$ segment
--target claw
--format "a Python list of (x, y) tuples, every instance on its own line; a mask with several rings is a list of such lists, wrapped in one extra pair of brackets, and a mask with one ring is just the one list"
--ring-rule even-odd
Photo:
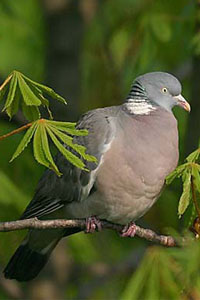
[(122, 237), (134, 237), (136, 232), (136, 226), (134, 222), (130, 222), (130, 223), (126, 225), (123, 229), (121, 234), (119, 235)]
[(94, 216), (90, 217), (89, 216), (86, 220), (86, 228), (85, 233), (94, 233), (97, 229), (97, 231), (101, 231), (102, 229), (101, 221), (99, 220)]

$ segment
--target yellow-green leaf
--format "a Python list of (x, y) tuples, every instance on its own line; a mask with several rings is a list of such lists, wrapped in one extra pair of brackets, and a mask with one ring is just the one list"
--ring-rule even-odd
[(195, 188), (196, 188), (199, 193), (200, 193), (200, 166), (198, 164), (194, 164), (193, 162), (192, 167), (192, 174), (194, 181)]
[(33, 146), (34, 156), (37, 161), (41, 164), (49, 168), (49, 162), (47, 161), (42, 148), (42, 141), (40, 127), (37, 121), (37, 124), (34, 136), (33, 142)]
[(198, 148), (198, 149), (191, 153), (186, 159), (188, 162), (194, 162), (198, 160), (200, 153), (200, 148)]
[(87, 151), (86, 147), (78, 144), (73, 143), (73, 138), (72, 138), (60, 131), (55, 128), (50, 127), (52, 128), (51, 129), (62, 142), (63, 140), (63, 143), (69, 146), (77, 152), (86, 160), (91, 162), (95, 162), (98, 160), (93, 156), (85, 153), (86, 149)]
[(15, 99), (14, 100), (9, 107), (6, 108), (6, 112), (10, 118), (11, 119), (13, 115), (17, 113), (19, 106), (20, 95), (19, 91), (16, 91), (15, 95)]
[(46, 157), (44, 152), (43, 149), (42, 144), (41, 127), (37, 121), (37, 124), (34, 136), (33, 143), (34, 156), (37, 161), (41, 164), (47, 167), (48, 168), (50, 168), (50, 164)]
[(53, 159), (50, 151), (49, 144), (48, 140), (45, 126), (40, 126), (41, 131), (42, 143), (43, 152), (44, 152), (46, 157), (50, 164), (50, 168), (54, 170), (58, 176), (62, 175), (59, 171)]
[(30, 121), (34, 121), (39, 119), (41, 115), (40, 116), (40, 112), (37, 106), (27, 106), (24, 102), (23, 100), (21, 103), (23, 113), (26, 119)]
[(14, 73), (10, 81), (10, 83), (9, 90), (6, 102), (4, 106), (3, 111), (5, 111), (10, 105), (11, 107), (11, 105), (14, 100), (17, 84), (17, 79), (15, 74)]
[(22, 153), (25, 148), (26, 148), (30, 141), (33, 136), (34, 133), (36, 128), (37, 123), (35, 121), (30, 128), (29, 128), (20, 142), (17, 148), (10, 161), (11, 162)]
[(38, 83), (32, 80), (24, 75), (23, 74), (23, 78), (27, 81), (25, 82), (28, 82), (39, 88), (41, 91), (47, 94), (53, 98), (65, 104), (67, 104), (66, 100), (54, 91), (53, 89), (46, 86)]
[(21, 92), (25, 103), (28, 106), (37, 106), (41, 105), (41, 101), (40, 100), (32, 91), (24, 79), (18, 73), (18, 81), (20, 89)]
[(186, 168), (187, 168), (188, 164), (189, 163), (184, 163), (186, 164), (183, 164), (179, 166), (172, 172), (166, 177), (166, 184), (169, 184), (167, 185), (171, 184), (171, 183), (176, 177), (180, 177)]
[(84, 170), (88, 170), (85, 167), (85, 165), (82, 160), (81, 160), (71, 152), (69, 151), (61, 144), (52, 131), (48, 126), (47, 128), (48, 132), (53, 142), (60, 152), (64, 155), (67, 160), (77, 167)]
[(191, 196), (191, 176), (192, 176), (191, 172), (187, 172), (184, 174), (183, 191), (181, 197), (179, 201), (178, 212), (179, 217), (181, 217), (186, 210), (190, 202)]

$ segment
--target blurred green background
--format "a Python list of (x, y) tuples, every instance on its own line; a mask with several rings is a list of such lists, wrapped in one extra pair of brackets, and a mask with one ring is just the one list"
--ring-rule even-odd
[[(177, 108), (175, 112), (179, 122), (180, 144), (180, 163), (192, 151), (197, 148), (199, 141), (200, 115), (200, 1), (170, 0), (37, 0), (0, 0), (0, 82), (4, 80), (12, 70), (16, 69), (35, 80), (49, 85), (68, 100), (68, 107), (63, 109), (62, 104), (52, 102), (51, 107), (57, 120), (77, 120), (82, 113), (93, 108), (119, 104), (125, 99), (134, 78), (143, 73), (157, 70), (170, 72), (179, 78), (183, 85), (183, 95), (191, 103), (192, 109), (190, 115)], [(200, 299), (200, 247), (198, 242), (183, 249), (169, 249), (149, 243), (139, 238), (129, 239), (122, 239), (115, 232), (106, 231), (92, 235), (77, 234), (61, 242), (55, 250), (47, 266), (35, 280), (28, 283), (20, 283), (6, 280), (0, 275), (0, 299), (117, 299), (126, 300), (147, 299), (151, 300), (164, 299)], [(44, 169), (34, 161), (30, 146), (23, 155), (11, 164), (8, 163), (21, 135), (0, 142), (0, 221), (13, 220), (18, 219), (32, 196), (38, 180)], [(137, 223), (161, 233), (172, 232), (181, 232), (195, 216), (189, 211), (184, 220), (179, 220), (177, 214), (177, 206), (181, 190), (181, 183), (177, 180), (165, 190), (159, 200), (145, 217)], [(0, 272), (2, 271), (11, 255), (23, 237), (25, 232), (0, 233)], [(10, 123), (6, 115), (0, 114), (0, 135), (24, 124), (24, 117), (19, 113)]]

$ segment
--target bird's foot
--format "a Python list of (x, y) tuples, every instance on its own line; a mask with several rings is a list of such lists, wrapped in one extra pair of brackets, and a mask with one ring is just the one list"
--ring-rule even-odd
[(134, 237), (136, 232), (136, 226), (134, 222), (130, 222), (129, 224), (125, 225), (125, 226), (122, 231), (120, 235), (122, 237)]
[(97, 231), (101, 231), (102, 229), (101, 221), (94, 216), (86, 218), (86, 228), (85, 233), (94, 233), (97, 229)]

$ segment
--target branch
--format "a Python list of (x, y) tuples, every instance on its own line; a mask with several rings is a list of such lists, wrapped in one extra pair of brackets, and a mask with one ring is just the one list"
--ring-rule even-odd
[(28, 124), (21, 126), (21, 127), (14, 130), (8, 133), (1, 136), (0, 135), (0, 140), (2, 140), (13, 135), (18, 133), (32, 126), (32, 123), (28, 123)]
[[(86, 227), (86, 221), (82, 219), (70, 220), (61, 219), (55, 220), (39, 220), (36, 218), (29, 219), (15, 221), (5, 222), (0, 222), (0, 232), (5, 232), (26, 229), (40, 229), (71, 228), (79, 228), (82, 232)], [(145, 229), (141, 227), (136, 225), (136, 235), (139, 237), (165, 246), (172, 247), (178, 246), (178, 242), (171, 236), (159, 235), (153, 231), (149, 229)], [(101, 221), (102, 229), (109, 229), (114, 230), (120, 233), (122, 232), (123, 226), (118, 224), (111, 223), (106, 221)]]

